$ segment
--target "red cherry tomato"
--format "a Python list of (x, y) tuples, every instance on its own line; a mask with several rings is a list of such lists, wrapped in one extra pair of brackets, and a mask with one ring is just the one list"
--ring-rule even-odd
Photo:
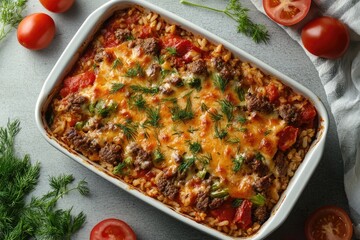
[(313, 122), (314, 119), (317, 114), (316, 110), (313, 105), (309, 104), (306, 104), (303, 108), (300, 115), (301, 117), (301, 122), (304, 123), (309, 123)]
[(299, 22), (304, 19), (308, 12), (310, 8), (311, 4), (311, 0), (263, 0), (263, 6), (267, 15), (274, 21), (282, 25), (288, 26), (293, 25)]
[(353, 232), (353, 228), (352, 223), (348, 215), (342, 208), (335, 206), (325, 206), (318, 209), (309, 216), (305, 224), (305, 233), (307, 240), (315, 240), (322, 239), (326, 240), (337, 239), (348, 240), (352, 239)]
[(48, 10), (55, 13), (61, 13), (66, 11), (71, 8), (75, 0), (40, 0), (41, 4)]
[(136, 240), (136, 236), (134, 232), (128, 224), (121, 220), (112, 218), (110, 218), (102, 221), (95, 225), (90, 234), (90, 240)]
[(266, 92), (269, 99), (272, 103), (276, 101), (279, 97), (279, 93), (278, 89), (275, 85), (271, 84), (270, 83), (267, 87), (266, 85)]
[(336, 19), (330, 17), (324, 16), (315, 19), (311, 21), (304, 26), (302, 30), (301, 36), (304, 47), (311, 53), (317, 56), (325, 58), (333, 59), (338, 58), (343, 55), (346, 51), (349, 45), (350, 40), (349, 33), (347, 27), (343, 23)]
[(17, 35), (18, 40), (20, 44), (29, 49), (36, 50), (46, 48), (50, 44), (53, 39), (55, 35), (55, 23), (53, 19), (49, 15), (42, 13), (36, 13), (28, 16), (23, 19), (18, 26)]
[(296, 141), (299, 129), (292, 126), (286, 126), (284, 129), (277, 134), (279, 138), (278, 146), (280, 150), (284, 151), (291, 147)]

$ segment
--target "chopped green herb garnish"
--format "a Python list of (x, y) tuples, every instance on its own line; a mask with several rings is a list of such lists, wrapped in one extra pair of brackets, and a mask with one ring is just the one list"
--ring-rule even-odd
[(80, 122), (76, 122), (75, 127), (75, 129), (79, 131), (80, 130), (83, 128), (86, 123), (85, 121), (78, 121)]
[(236, 138), (230, 138), (226, 140), (227, 143), (234, 144), (240, 143), (240, 139), (235, 137)]
[(182, 109), (177, 105), (171, 109), (172, 119), (174, 121), (186, 121), (192, 119), (194, 116), (194, 114), (192, 110), (192, 105), (190, 97), (188, 97), (187, 102), (187, 103), (184, 109)]
[(112, 69), (118, 68), (117, 67), (122, 65), (122, 63), (120, 59), (118, 58), (116, 58), (113, 63), (112, 65)]
[(202, 88), (201, 83), (201, 79), (197, 78), (193, 78), (188, 81), (188, 85), (192, 88), (197, 89), (195, 90), (200, 91)]
[(130, 41), (135, 39), (136, 38), (132, 35), (128, 35), (125, 37), (125, 41)]
[(113, 173), (114, 174), (126, 175), (125, 174), (124, 170), (127, 166), (127, 165), (125, 161), (124, 161), (120, 163), (115, 167), (114, 166)]
[(255, 159), (262, 160), (260, 161), (265, 161), (265, 159), (263, 155), (259, 152), (258, 151), (255, 155)]
[(171, 135), (176, 135), (180, 137), (184, 132), (183, 131), (179, 131), (176, 127), (177, 126), (173, 126), (172, 129), (174, 133)]
[(191, 125), (187, 131), (190, 133), (193, 133), (199, 130), (199, 128), (195, 128), (192, 126)]
[(207, 173), (207, 171), (205, 168), (203, 169), (199, 171), (198, 171), (196, 175), (201, 179), (204, 179)]
[(156, 149), (153, 154), (154, 159), (155, 163), (158, 163), (164, 160), (164, 156), (162, 152), (161, 153), (160, 149)]
[(233, 170), (235, 173), (239, 171), (240, 170), (242, 165), (244, 161), (244, 157), (241, 155), (236, 155), (234, 159), (233, 157), (232, 163), (233, 161)]
[(160, 107), (156, 108), (150, 108), (150, 107), (146, 109), (147, 119), (145, 122), (145, 124), (147, 124), (151, 126), (156, 128), (160, 126)]
[(136, 107), (139, 110), (145, 110), (147, 106), (146, 101), (141, 94), (133, 96), (129, 99), (132, 101), (130, 101), (132, 105)]
[(216, 123), (215, 126), (215, 138), (218, 138), (222, 140), (223, 139), (228, 135), (228, 131), (224, 128), (223, 129), (219, 129), (218, 123)]
[(228, 120), (230, 122), (233, 118), (234, 105), (229, 101), (224, 99), (225, 100), (220, 100), (218, 101), (220, 105), (221, 109), (222, 112), (224, 113)]
[(224, 116), (220, 114), (215, 110), (213, 111), (209, 111), (210, 117), (213, 122), (217, 122), (221, 120), (223, 117)]
[(97, 102), (95, 106), (95, 112), (99, 115), (104, 118), (107, 117), (113, 112), (117, 109), (118, 105), (116, 102), (112, 102), (108, 105), (107, 106), (103, 100), (101, 100)]
[(243, 201), (243, 199), (237, 198), (233, 200), (232, 203), (232, 207), (235, 208), (239, 207), (242, 203)]
[(228, 80), (227, 80), (223, 78), (218, 74), (214, 74), (213, 77), (213, 81), (214, 85), (218, 88), (223, 92), (224, 92), (226, 87), (228, 83)]
[(265, 136), (269, 135), (272, 131), (273, 130), (269, 129), (265, 131), (264, 134)]
[(161, 69), (160, 72), (161, 78), (163, 79), (172, 71), (169, 70)]
[(226, 188), (222, 189), (221, 189), (214, 191), (210, 192), (210, 197), (213, 198), (223, 198), (229, 195), (228, 189)]
[(156, 55), (155, 60), (161, 65), (165, 62), (163, 56), (159, 55), (161, 56), (157, 56)]
[(208, 111), (209, 108), (208, 107), (205, 103), (202, 103), (201, 106), (201, 111), (204, 112)]
[(116, 126), (120, 128), (127, 139), (129, 141), (133, 140), (135, 139), (137, 135), (137, 131), (138, 125), (134, 123), (130, 122), (127, 122), (123, 124), (115, 124)]
[(253, 204), (260, 206), (263, 206), (265, 204), (266, 200), (264, 196), (261, 194), (260, 193), (256, 194), (257, 195), (251, 197), (250, 200)]
[(237, 121), (241, 123), (242, 124), (244, 124), (247, 120), (245, 117), (241, 116), (240, 115), (237, 119)]
[(245, 101), (245, 91), (244, 89), (240, 87), (236, 87), (235, 89), (235, 93), (236, 92), (238, 97), (241, 102)]
[(177, 49), (173, 47), (167, 47), (166, 49), (169, 53), (171, 55), (177, 55)]
[(249, 9), (242, 7), (238, 0), (230, 0), (227, 5), (225, 9), (222, 10), (194, 3), (184, 0), (180, 0), (181, 3), (192, 6), (199, 7), (210, 10), (223, 13), (238, 23), (237, 28), (238, 32), (242, 33), (251, 38), (257, 43), (264, 42), (262, 43), (267, 43), (269, 39), (269, 35), (264, 25), (252, 22), (248, 15)]
[(178, 170), (178, 171), (182, 173), (186, 171), (194, 164), (196, 159), (192, 156), (193, 157), (186, 157), (183, 162), (179, 165)]
[(125, 77), (129, 77), (132, 78), (137, 76), (142, 77), (146, 74), (145, 73), (140, 64), (138, 62), (135, 67), (128, 69), (125, 75)]
[(159, 88), (157, 87), (146, 87), (138, 85), (131, 85), (130, 87), (133, 91), (137, 92), (141, 92), (145, 94), (155, 94), (159, 92)]
[(193, 142), (189, 141), (188, 144), (189, 144), (189, 148), (190, 152), (193, 152), (191, 153), (196, 154), (202, 151), (202, 147), (200, 143), (198, 142)]
[(110, 93), (114, 93), (122, 89), (125, 85), (122, 83), (113, 83), (111, 87)]

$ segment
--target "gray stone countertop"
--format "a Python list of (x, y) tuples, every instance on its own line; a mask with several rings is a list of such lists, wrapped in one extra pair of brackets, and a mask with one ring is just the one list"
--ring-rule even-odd
[[(56, 22), (57, 32), (54, 40), (49, 48), (39, 51), (29, 51), (18, 44), (15, 31), (11, 32), (5, 40), (0, 43), (0, 126), (5, 126), (9, 119), (20, 119), (22, 129), (16, 140), (16, 148), (19, 156), (29, 153), (33, 162), (37, 161), (41, 162), (41, 174), (39, 184), (33, 195), (39, 195), (48, 191), (48, 177), (62, 173), (73, 174), (77, 180), (87, 178), (91, 192), (90, 197), (81, 197), (77, 194), (71, 194), (60, 201), (59, 206), (66, 208), (72, 206), (75, 214), (83, 210), (87, 217), (87, 223), (72, 239), (88, 239), (92, 227), (100, 220), (111, 217), (122, 219), (132, 226), (139, 239), (213, 239), (210, 236), (176, 220), (151, 206), (145, 203), (86, 169), (48, 144), (37, 129), (34, 115), (35, 105), (42, 86), (47, 76), (62, 52), (86, 17), (106, 1), (100, 0), (77, 0), (74, 6), (68, 12), (61, 14), (51, 13), (44, 9), (38, 0), (28, 0), (25, 14), (40, 12), (48, 13)], [(265, 24), (270, 33), (271, 37), (269, 44), (256, 44), (250, 39), (236, 32), (236, 23), (221, 14), (182, 5), (176, 0), (149, 0), (150, 2), (176, 14), (219, 36), (311, 89), (324, 103), (329, 112), (329, 108), (325, 94), (316, 70), (299, 45), (295, 42), (278, 26), (257, 10), (247, 1), (240, 1), (250, 9), (249, 13), (253, 19), (260, 23)], [(318, 207), (327, 204), (334, 204), (347, 209), (347, 203), (343, 185), (343, 168), (334, 118), (330, 115), (330, 127), (324, 153), (321, 161), (286, 221), (267, 239), (304, 239), (303, 232), (304, 221), (309, 214)], [(225, 7), (227, 1), (206, 0), (197, 0), (197, 2), (217, 7)]]

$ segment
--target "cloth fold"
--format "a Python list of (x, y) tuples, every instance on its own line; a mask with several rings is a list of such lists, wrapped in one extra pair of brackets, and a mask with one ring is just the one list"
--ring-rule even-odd
[[(360, 240), (360, 0), (344, 1), (346, 0), (314, 0), (308, 15), (302, 22), (292, 27), (287, 27), (281, 26), (288, 34), (304, 48), (301, 41), (301, 29), (308, 21), (318, 16), (323, 15), (335, 17), (345, 23), (349, 28), (351, 41), (348, 49), (344, 56), (339, 59), (333, 60), (329, 60), (317, 57), (304, 50), (314, 65), (317, 70), (326, 94), (333, 115), (336, 123), (340, 146), (344, 164), (344, 184), (349, 204), (350, 212), (353, 221), (356, 238)], [(265, 14), (262, 4), (262, 0), (251, 0), (257, 9)]]

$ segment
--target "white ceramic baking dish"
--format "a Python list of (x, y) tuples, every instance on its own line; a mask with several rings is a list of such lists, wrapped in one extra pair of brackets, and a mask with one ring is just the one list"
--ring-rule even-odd
[(40, 94), (36, 105), (35, 114), (37, 124), (40, 131), (50, 144), (65, 154), (95, 173), (144, 201), (179, 220), (184, 222), (215, 237), (222, 239), (234, 239), (223, 233), (192, 220), (174, 211), (166, 205), (130, 187), (123, 182), (102, 171), (95, 165), (84, 157), (74, 151), (69, 150), (55, 139), (51, 134), (47, 126), (45, 119), (45, 112), (50, 101), (57, 88), (62, 80), (75, 63), (82, 51), (92, 39), (94, 35), (104, 21), (108, 18), (117, 10), (131, 6), (136, 4), (159, 14), (165, 19), (170, 22), (176, 24), (197, 35), (202, 35), (215, 44), (221, 43), (238, 57), (244, 61), (249, 62), (256, 66), (266, 73), (276, 76), (286, 84), (312, 101), (317, 110), (319, 118), (319, 129), (317, 137), (302, 163), (291, 180), (287, 188), (283, 193), (278, 203), (274, 208), (269, 219), (263, 225), (259, 231), (251, 237), (241, 238), (236, 239), (263, 239), (278, 227), (286, 218), (294, 205), (320, 160), (324, 149), (326, 135), (329, 123), (327, 113), (323, 105), (316, 95), (309, 90), (292, 79), (286, 76), (238, 48), (209, 32), (200, 28), (192, 23), (154, 5), (140, 0), (113, 0), (100, 7), (89, 16), (82, 25), (66, 48), (53, 68), (45, 82)]

